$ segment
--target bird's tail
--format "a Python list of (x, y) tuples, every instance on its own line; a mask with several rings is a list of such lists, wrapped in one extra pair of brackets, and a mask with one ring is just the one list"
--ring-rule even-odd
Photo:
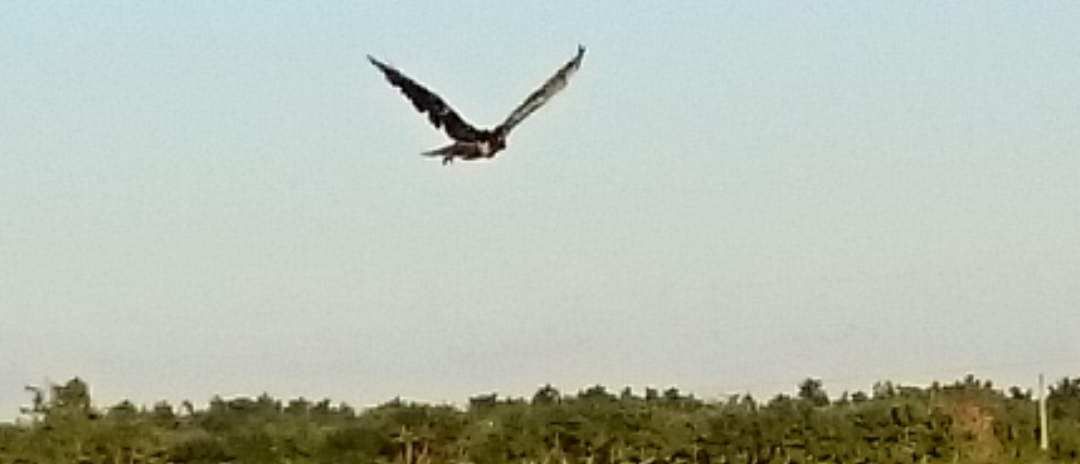
[(455, 152), (456, 144), (452, 144), (443, 147), (427, 151), (421, 153), (422, 156), (433, 157), (440, 157), (453, 156), (454, 152)]
[(446, 165), (451, 163), (455, 157), (464, 157), (467, 151), (467, 147), (457, 143), (456, 143), (435, 149), (427, 151), (421, 153), (422, 156), (433, 157), (439, 157), (443, 158), (443, 164)]

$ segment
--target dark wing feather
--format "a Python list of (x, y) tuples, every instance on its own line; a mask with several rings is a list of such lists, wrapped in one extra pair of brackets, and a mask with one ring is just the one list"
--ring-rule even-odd
[(380, 61), (369, 55), (368, 60), (383, 73), (389, 83), (398, 88), (410, 101), (418, 112), (427, 113), (429, 121), (437, 128), (444, 128), (446, 134), (455, 140), (465, 142), (476, 141), (479, 132), (476, 128), (464, 121), (447, 103), (434, 93), (406, 76), (396, 69)]
[(585, 52), (585, 48), (579, 45), (577, 54), (561, 68), (539, 88), (535, 91), (520, 105), (516, 108), (498, 128), (501, 133), (508, 134), (513, 128), (546, 103), (556, 94), (566, 86), (571, 76), (580, 68)]

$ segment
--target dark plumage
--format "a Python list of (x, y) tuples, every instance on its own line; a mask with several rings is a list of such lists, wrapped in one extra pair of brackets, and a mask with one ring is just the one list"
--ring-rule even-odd
[(425, 156), (442, 157), (444, 165), (450, 163), (456, 158), (471, 160), (493, 157), (506, 147), (506, 140), (510, 132), (527, 117), (542, 106), (566, 86), (570, 77), (579, 69), (585, 54), (585, 48), (579, 45), (577, 54), (513, 111), (501, 124), (490, 130), (476, 128), (467, 122), (439, 96), (394, 68), (368, 55), (369, 61), (382, 72), (389, 83), (400, 90), (420, 113), (426, 113), (429, 121), (437, 128), (443, 129), (454, 142), (450, 145), (423, 153)]

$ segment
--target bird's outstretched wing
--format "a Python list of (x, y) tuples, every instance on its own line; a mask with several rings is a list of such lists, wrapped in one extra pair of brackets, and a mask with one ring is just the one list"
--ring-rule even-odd
[(523, 103), (516, 108), (498, 128), (498, 131), (507, 135), (513, 128), (546, 103), (567, 85), (570, 77), (579, 69), (585, 54), (585, 48), (579, 45), (577, 54), (561, 68), (539, 88), (532, 93)]
[(463, 142), (475, 141), (480, 131), (463, 120), (460, 115), (436, 94), (411, 79), (393, 67), (381, 62), (369, 55), (368, 60), (383, 73), (388, 82), (399, 89), (410, 101), (418, 112), (427, 113), (429, 121), (437, 128), (443, 128), (448, 135), (455, 140)]

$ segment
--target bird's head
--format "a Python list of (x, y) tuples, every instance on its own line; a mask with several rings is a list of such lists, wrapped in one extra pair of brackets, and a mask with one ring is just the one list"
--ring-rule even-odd
[(507, 144), (506, 143), (506, 138), (497, 134), (496, 137), (492, 138), (491, 143), (494, 152), (500, 151), (506, 148)]
[(506, 140), (506, 132), (502, 128), (498, 128), (488, 133), (487, 139), (492, 149), (493, 153), (505, 149), (507, 145)]

